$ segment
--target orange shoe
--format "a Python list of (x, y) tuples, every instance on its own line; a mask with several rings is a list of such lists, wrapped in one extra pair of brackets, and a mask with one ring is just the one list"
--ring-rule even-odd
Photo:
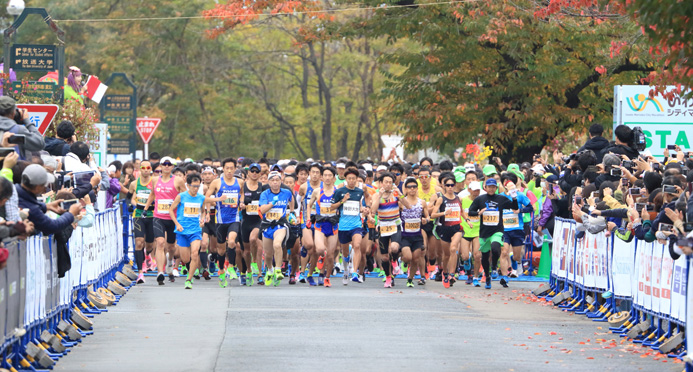
[(317, 263), (317, 267), (319, 271), (321, 271), (323, 270), (324, 262), (324, 256), (320, 256)]
[(331, 287), (331, 283), (330, 278), (325, 278), (324, 281), (324, 287)]

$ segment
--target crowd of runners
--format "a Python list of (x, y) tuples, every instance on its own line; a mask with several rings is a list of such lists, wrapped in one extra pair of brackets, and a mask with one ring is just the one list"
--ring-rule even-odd
[(406, 275), (406, 286), (425, 285), (428, 280), (441, 281), (446, 289), (463, 280), (466, 284), (490, 289), (493, 278), (506, 288), (510, 278), (525, 274), (525, 249), (540, 250), (542, 239), (553, 232), (554, 217), (575, 218), (581, 234), (606, 230), (620, 238), (669, 241), (672, 255), (679, 255), (693, 224), (688, 223), (688, 200), (692, 161), (688, 153), (676, 147), (676, 154), (660, 160), (633, 147), (634, 134), (626, 125), (615, 128), (616, 142), (610, 143), (601, 137), (602, 126), (592, 125), (590, 140), (578, 152), (566, 157), (556, 151), (550, 164), (547, 154), (534, 156), (532, 162), (505, 165), (497, 158), (484, 165), (471, 163), (455, 164), (446, 159), (436, 164), (427, 156), (412, 164), (393, 156), (383, 162), (342, 159), (332, 162), (235, 158), (176, 161), (172, 157), (137, 162), (126, 199), (131, 203), (135, 244), (135, 259), (139, 272), (138, 283), (144, 283), (146, 270), (156, 272), (158, 285), (185, 276), (185, 288), (190, 289), (195, 279), (217, 277), (221, 288), (236, 280), (242, 285), (278, 286), (286, 278), (289, 284), (306, 283), (312, 286), (332, 287), (332, 278), (341, 277), (343, 285), (363, 283), (368, 275), (381, 277), (386, 288), (395, 286), (395, 277)]

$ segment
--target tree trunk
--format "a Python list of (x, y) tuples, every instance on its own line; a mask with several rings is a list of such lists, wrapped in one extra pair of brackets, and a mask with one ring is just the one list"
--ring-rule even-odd
[[(324, 115), (322, 129), (323, 150), (324, 160), (332, 160), (331, 142), (332, 138), (332, 98), (329, 86), (328, 86), (324, 77), (324, 72), (321, 65), (318, 61), (313, 44), (309, 44), (310, 57), (310, 61), (316, 73), (319, 88), (325, 103)], [(323, 48), (323, 55), (324, 53), (324, 46)]]
[(310, 131), (309, 135), (312, 158), (317, 161), (320, 157), (318, 145), (317, 134), (316, 134), (314, 129), (310, 127)]

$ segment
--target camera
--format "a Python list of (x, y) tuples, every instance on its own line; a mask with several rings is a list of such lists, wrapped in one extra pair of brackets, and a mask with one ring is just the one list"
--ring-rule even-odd
[(633, 142), (635, 150), (640, 151), (644, 151), (646, 148), (646, 138), (643, 131), (642, 131), (641, 127), (634, 127), (632, 130), (633, 138)]
[(659, 225), (659, 230), (663, 232), (668, 232), (673, 231), (673, 225), (669, 224), (661, 223)]
[(667, 145), (667, 150), (676, 150), (676, 145)]
[(610, 175), (613, 176), (618, 176), (618, 177), (622, 176), (622, 170), (618, 168), (612, 168), (610, 171)]
[(641, 193), (641, 188), (637, 187), (633, 187), (635, 188), (629, 188), (629, 194), (632, 195), (640, 195)]
[(60, 203), (60, 207), (63, 209), (67, 210), (68, 209), (74, 204), (78, 202), (78, 199), (72, 199), (68, 200), (65, 200)]
[(662, 191), (663, 193), (674, 194), (678, 191), (677, 190), (676, 186), (672, 185), (663, 185), (662, 187)]

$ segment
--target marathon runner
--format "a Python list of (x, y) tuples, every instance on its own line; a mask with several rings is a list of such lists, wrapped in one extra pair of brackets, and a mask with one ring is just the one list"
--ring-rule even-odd
[(264, 280), (266, 286), (274, 285), (277, 286), (284, 277), (279, 267), (275, 267), (274, 263), (281, 263), (283, 255), (282, 247), (287, 239), (287, 209), (290, 209), (290, 214), (294, 215), (293, 200), (294, 200), (293, 193), (289, 190), (282, 188), (281, 175), (278, 171), (273, 171), (268, 174), (268, 179), (270, 188), (262, 192), (259, 203), (260, 205), (259, 212), (263, 215), (262, 226), (262, 230), (265, 266), (267, 271)]
[[(202, 269), (202, 276), (207, 280), (211, 279), (209, 271), (209, 255), (210, 251), (214, 253), (214, 258), (216, 259), (217, 246), (216, 231), (216, 209), (215, 204), (205, 203), (206, 217), (205, 224), (202, 229), (202, 239), (200, 251), (200, 262)], [(201, 176), (203, 187), (202, 193), (206, 195), (210, 185), (217, 177), (215, 170), (210, 166), (205, 166), (202, 170)], [(210, 158), (208, 163), (212, 164), (212, 159)]]
[[(338, 241), (337, 230), (337, 224), (339, 219), (332, 207), (333, 198), (336, 190), (334, 184), (337, 170), (329, 166), (322, 169), (321, 174), (322, 186), (313, 192), (307, 207), (310, 211), (315, 207), (316, 213), (314, 229), (315, 231), (315, 243), (316, 255), (325, 257), (325, 264), (320, 275), (326, 287), (331, 287), (331, 276), (337, 252), (337, 245)], [(316, 286), (311, 272), (307, 272), (307, 280), (311, 286)]]
[[(235, 269), (236, 257), (236, 239), (240, 231), (240, 227), (239, 200), (243, 184), (243, 180), (237, 180), (234, 176), (236, 169), (236, 160), (233, 158), (226, 158), (221, 161), (223, 172), (222, 176), (211, 183), (205, 195), (208, 203), (216, 203), (217, 241), (217, 257), (219, 268), (219, 285), (224, 289), (227, 285), (227, 280), (232, 280), (237, 278)], [(224, 268), (225, 257), (229, 263), (228, 268)]]
[(250, 271), (246, 268), (246, 285), (251, 286), (253, 283), (253, 274), (258, 275), (258, 283), (263, 284), (263, 278), (260, 271), (262, 255), (260, 231), (262, 219), (259, 213), (259, 209), (260, 195), (268, 186), (258, 182), (261, 172), (261, 166), (257, 163), (250, 163), (248, 170), (248, 174), (243, 186), (243, 197), (241, 207), (241, 234), (244, 248), (243, 255), (246, 264), (250, 263)]
[(402, 201), (410, 207), (403, 207), (401, 211), (401, 216), (403, 224), (401, 243), (402, 258), (403, 262), (409, 265), (407, 283), (407, 287), (413, 287), (413, 281), (417, 268), (420, 274), (419, 285), (425, 285), (425, 269), (424, 246), (424, 239), (422, 233), (421, 226), (429, 223), (428, 209), (425, 201), (418, 197), (418, 184), (415, 178), (409, 177), (404, 182), (404, 186), (406, 193), (406, 199)]
[(183, 192), (176, 196), (174, 200), (169, 213), (172, 220), (176, 227), (177, 232), (176, 236), (177, 244), (180, 248), (180, 254), (182, 262), (186, 265), (189, 265), (187, 276), (184, 286), (185, 289), (192, 289), (193, 273), (200, 267), (199, 252), (202, 236), (202, 227), (205, 221), (205, 195), (198, 192), (201, 186), (201, 177), (196, 173), (191, 173), (186, 178), (187, 192)]
[(306, 252), (305, 256), (301, 258), (301, 266), (304, 270), (299, 273), (299, 281), (304, 282), (310, 274), (310, 263), (316, 264), (318, 257), (315, 250), (314, 233), (314, 227), (313, 225), (317, 212), (315, 203), (309, 209), (308, 205), (314, 193), (319, 193), (322, 186), (322, 166), (318, 163), (312, 163), (309, 168), (309, 176), (308, 181), (300, 186), (298, 193), (299, 199), (304, 205), (302, 212), (302, 235), (301, 242)]
[[(418, 194), (419, 198), (426, 202), (428, 209), (428, 215), (430, 216), (437, 197), (437, 192), (436, 187), (438, 183), (436, 179), (432, 177), (431, 170), (422, 159), (422, 165), (419, 170), (418, 183)], [(439, 240), (435, 237), (433, 232), (434, 226), (433, 220), (429, 223), (422, 225), (424, 244), (424, 250), (428, 258), (427, 264), (431, 265), (429, 270), (428, 265), (426, 271), (430, 274), (429, 279), (437, 273), (436, 262), (441, 255), (439, 254), (440, 248)], [(424, 275), (423, 270), (420, 274)]]
[[(480, 195), (481, 189), (481, 184), (477, 180), (469, 184), (467, 195), (460, 198), (463, 210), (462, 214), (463, 218), (462, 224), (463, 228), (463, 238), (461, 242), (461, 252), (471, 252), (474, 260), (473, 269), (473, 276), (466, 267), (467, 284), (472, 284), (476, 287), (480, 286), (478, 276), (480, 271), (481, 261), (481, 253), (479, 250), (479, 216), (469, 216), (469, 209), (474, 199)], [(466, 174), (471, 174), (474, 172), (469, 172)]]
[(145, 211), (144, 206), (146, 205), (152, 190), (151, 163), (145, 160), (140, 163), (140, 171), (139, 176), (135, 181), (130, 183), (128, 197), (136, 208), (133, 212), (133, 226), (135, 241), (135, 259), (139, 272), (137, 279), (137, 284), (142, 284), (145, 282), (144, 277), (145, 267), (144, 263), (145, 259), (144, 249), (146, 245), (147, 254), (151, 253), (153, 249), (154, 238), (153, 223), (153, 207)]
[(445, 288), (449, 288), (453, 284), (455, 280), (453, 275), (457, 266), (457, 257), (461, 236), (461, 203), (458, 197), (453, 191), (456, 182), (455, 177), (452, 173), (444, 173), (441, 177), (441, 182), (444, 187), (444, 192), (441, 197), (437, 198), (433, 209), (435, 212), (430, 216), (440, 219), (437, 227), (437, 231), (440, 237), (443, 257), (441, 261), (444, 270), (443, 275), (443, 284)]
[[(385, 273), (385, 288), (391, 288), (394, 276), (391, 271), (397, 262), (401, 240), (401, 230), (400, 208), (405, 208), (412, 207), (405, 201), (405, 196), (401, 194), (395, 183), (398, 177), (389, 172), (381, 175), (380, 182), (380, 189), (373, 199), (371, 213), (373, 217), (378, 216), (379, 244), (382, 266)], [(355, 262), (361, 256), (356, 256), (357, 251), (355, 251)]]
[[(507, 288), (508, 276), (510, 273), (513, 277), (517, 277), (517, 271), (511, 272), (510, 269), (511, 264), (510, 259), (510, 252), (512, 248), (513, 258), (521, 269), (525, 238), (525, 233), (523, 219), (523, 213), (530, 213), (533, 209), (530, 199), (522, 192), (517, 189), (516, 194), (518, 206), (520, 210), (519, 214), (511, 210), (506, 209), (503, 213), (504, 239), (505, 244), (502, 248), (499, 265), (501, 270), (502, 277), (500, 283)], [(518, 178), (514, 173), (505, 172), (501, 174), (501, 181), (506, 189), (515, 189), (518, 184)], [(501, 194), (511, 200), (511, 196), (504, 192)]]
[[(302, 203), (299, 202), (300, 198), (297, 197), (298, 193), (296, 191), (294, 194), (293, 210), (298, 212), (299, 218), (295, 218), (297, 217), (290, 213), (287, 219), (289, 230), (287, 242), (283, 250), (284, 257), (288, 256), (290, 260), (291, 270), (288, 271), (286, 259), (284, 259), (283, 266), (284, 274), (289, 276), (289, 284), (291, 285), (296, 284), (296, 274), (298, 270), (302, 229), (302, 221), (300, 218), (302, 210)], [(296, 183), (296, 174), (294, 173), (284, 174), (283, 184), (288, 188), (293, 190)]]

